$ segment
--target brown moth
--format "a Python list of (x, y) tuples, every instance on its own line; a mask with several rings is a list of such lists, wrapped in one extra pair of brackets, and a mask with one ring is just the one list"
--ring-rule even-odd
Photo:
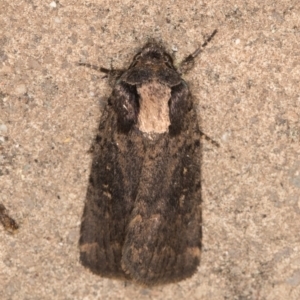
[[(194, 275), (200, 262), (201, 242), (201, 214), (200, 133), (196, 113), (187, 83), (181, 78), (181, 73), (190, 70), (195, 57), (200, 53), (200, 49), (186, 58), (176, 70), (172, 58), (160, 44), (151, 41), (145, 45), (135, 57), (127, 70), (109, 70), (86, 64), (81, 64), (106, 73), (113, 85), (113, 90), (101, 118), (98, 134), (93, 145), (93, 160), (81, 226), (81, 234), (79, 243), (81, 263), (94, 273), (105, 277), (129, 280), (142, 285), (151, 286), (179, 281)], [(215, 35), (215, 31), (202, 46), (206, 46), (207, 42)]]
[(9, 216), (5, 207), (1, 202), (0, 204), (0, 221), (4, 227), (5, 230), (10, 233), (15, 233), (19, 227), (17, 223), (16, 223), (14, 219), (13, 219)]

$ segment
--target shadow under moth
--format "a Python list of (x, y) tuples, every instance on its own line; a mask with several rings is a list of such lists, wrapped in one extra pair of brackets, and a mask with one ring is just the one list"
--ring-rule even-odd
[[(82, 222), (79, 242), (81, 263), (94, 273), (106, 277), (132, 281), (142, 285), (151, 286), (179, 281), (194, 275), (200, 262), (201, 238), (201, 189), (200, 166), (200, 135), (195, 108), (186, 82), (181, 78), (181, 74), (191, 69), (194, 59), (200, 52), (200, 48), (188, 57), (175, 69), (172, 57), (155, 41), (147, 43), (135, 56), (128, 70), (110, 70), (83, 63), (80, 64), (106, 73), (113, 86), (113, 90), (101, 118), (98, 133), (93, 145), (93, 158)], [(206, 46), (207, 42), (216, 34), (215, 30), (202, 46)]]

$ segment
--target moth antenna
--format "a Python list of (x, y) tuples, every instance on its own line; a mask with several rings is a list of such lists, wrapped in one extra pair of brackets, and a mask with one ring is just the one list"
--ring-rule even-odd
[(209, 42), (210, 42), (217, 32), (217, 30), (216, 28), (213, 32), (206, 40), (201, 46), (201, 48), (202, 48), (206, 47)]
[(112, 69), (114, 68), (109, 69), (101, 67), (88, 63), (80, 63), (82, 62), (77, 63), (78, 66), (82, 66), (87, 67), (96, 71), (107, 74), (101, 78), (108, 78), (111, 86), (114, 86), (115, 80), (119, 77), (121, 76), (124, 71), (125, 70)]
[(83, 63), (79, 62), (78, 65), (80, 66), (84, 66), (90, 68), (99, 72), (105, 73), (107, 74), (111, 72), (112, 70), (107, 69), (105, 68), (90, 64), (91, 63)]
[(206, 47), (216, 34), (217, 33), (217, 29), (215, 29), (211, 35), (206, 39), (204, 43), (191, 54), (186, 57), (179, 65), (178, 71), (181, 73), (186, 73), (191, 70), (193, 66), (194, 60), (202, 51), (202, 49)]

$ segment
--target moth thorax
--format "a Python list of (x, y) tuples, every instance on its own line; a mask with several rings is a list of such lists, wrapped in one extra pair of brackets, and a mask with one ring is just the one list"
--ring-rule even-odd
[(170, 124), (169, 113), (169, 109), (168, 102), (171, 96), (171, 89), (167, 86), (160, 83), (156, 81), (151, 81), (141, 85), (137, 87), (137, 91), (140, 97), (139, 102), (139, 110), (138, 121), (137, 125), (140, 131), (147, 133), (162, 133), (167, 132)]

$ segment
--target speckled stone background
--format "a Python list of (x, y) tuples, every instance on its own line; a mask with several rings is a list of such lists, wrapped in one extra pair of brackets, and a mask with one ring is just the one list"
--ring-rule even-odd
[[(240, 299), (300, 299), (300, 44), (300, 4), (298, 0), (237, 1), (233, 0), (199, 1), (83, 1), (61, 0), (57, 2), (32, 0), (0, 1), (0, 200), (19, 223), (20, 229), (16, 235), (9, 235), (0, 227), (0, 299)], [(185, 78), (189, 83), (197, 104), (202, 131), (221, 144), (219, 148), (204, 140), (202, 169), (203, 179), (203, 254), (198, 273), (189, 280), (175, 284), (149, 289), (122, 282), (99, 278), (82, 267), (78, 260), (78, 246), (79, 228), (90, 168), (91, 158), (88, 151), (95, 134), (101, 112), (111, 89), (101, 73), (75, 65), (77, 61), (84, 61), (105, 67), (123, 68), (128, 66), (134, 53), (151, 37), (161, 40), (178, 61), (195, 50), (214, 29), (218, 29), (218, 34), (197, 60), (195, 67)]]

